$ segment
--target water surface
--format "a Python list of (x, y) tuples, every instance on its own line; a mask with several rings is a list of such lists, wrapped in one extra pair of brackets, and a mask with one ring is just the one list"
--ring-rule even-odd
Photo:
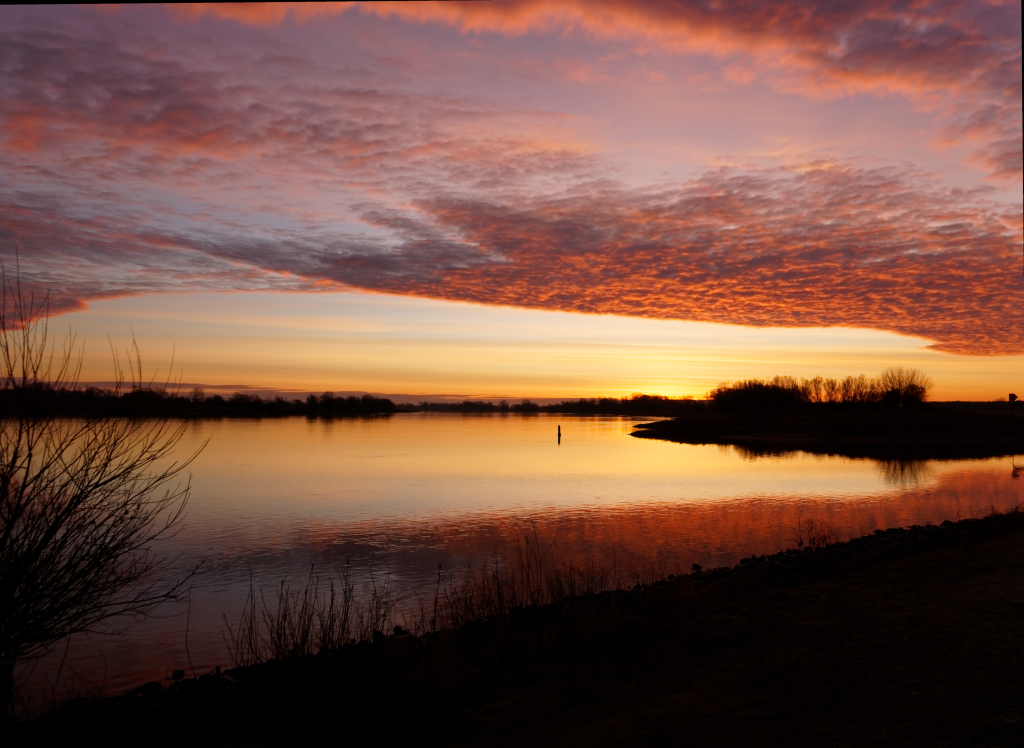
[(401, 414), (380, 418), (321, 420), (200, 421), (192, 426), (179, 449), (183, 456), (208, 443), (192, 466), (192, 494), (180, 533), (161, 547), (182, 570), (205, 558), (188, 604), (170, 606), (143, 622), (127, 622), (127, 630), (115, 637), (81, 637), (34, 668), (25, 692), (38, 702), (54, 686), (115, 693), (178, 668), (200, 672), (230, 664), (223, 638), (225, 614), (235, 621), (251, 583), (269, 589), (282, 579), (303, 580), (311, 566), (325, 571), (348, 563), (362, 586), (386, 576), (412, 607), (417, 595), (430, 596), (438, 570), (460, 570), (508, 552), (516, 532), (536, 532), (561, 559), (615, 561), (625, 581), (642, 570), (687, 571), (694, 562), (711, 567), (790, 547), (801, 519), (828, 520), (844, 539), (880, 528), (972, 516), (1024, 502), (1024, 480), (1014, 480), (1011, 460), (931, 461), (907, 464), (796, 453), (754, 458), (733, 447), (687, 445), (629, 437), (636, 418), (498, 415)]

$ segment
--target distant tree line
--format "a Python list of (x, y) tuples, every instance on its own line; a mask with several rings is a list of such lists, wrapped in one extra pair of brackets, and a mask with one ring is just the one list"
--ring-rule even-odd
[(544, 405), (525, 399), (517, 403), (509, 403), (508, 399), (497, 402), (467, 400), (455, 403), (420, 402), (415, 408), (422, 411), (476, 413), (561, 413), (585, 415), (634, 415), (667, 416), (678, 415), (686, 411), (704, 408), (703, 403), (689, 398), (670, 398), (665, 396), (634, 393), (626, 397), (618, 398), (585, 398)]
[[(0, 392), (0, 410), (6, 413), (28, 412), (64, 416), (163, 417), (270, 417), (303, 415), (311, 417), (335, 417), (392, 413), (417, 410), (433, 412), (538, 414), (543, 412), (583, 415), (631, 415), (669, 417), (705, 409), (706, 401), (636, 393), (620, 398), (584, 398), (543, 405), (524, 398), (520, 402), (471, 400), (454, 403), (424, 402), (396, 406), (392, 400), (369, 395), (340, 397), (328, 392), (302, 399), (266, 398), (250, 393), (236, 393), (230, 396), (208, 395), (198, 388), (186, 394), (169, 388), (137, 386), (110, 390), (93, 387), (55, 389), (38, 383), (28, 386), (13, 386)], [(918, 370), (890, 366), (873, 379), (863, 375), (838, 379), (818, 377), (798, 380), (789, 376), (777, 376), (769, 380), (753, 379), (721, 384), (709, 392), (706, 399), (714, 409), (725, 411), (755, 411), (788, 410), (818, 403), (874, 405), (884, 407), (917, 407), (926, 402), (933, 380)]]
[(31, 387), (14, 387), (0, 392), (0, 409), (8, 413), (29, 412), (54, 416), (155, 417), (278, 417), (300, 415), (312, 417), (334, 417), (416, 411), (463, 413), (507, 413), (514, 414), (563, 413), (583, 415), (629, 415), (670, 416), (705, 407), (701, 401), (637, 393), (621, 398), (585, 398), (544, 405), (525, 399), (518, 402), (470, 400), (454, 403), (428, 402), (396, 405), (392, 400), (369, 395), (355, 396), (335, 396), (331, 391), (319, 395), (311, 394), (303, 400), (280, 397), (265, 398), (253, 393), (236, 393), (226, 397), (218, 394), (208, 395), (198, 388), (185, 393), (170, 388), (137, 386), (110, 390), (94, 387), (55, 389), (35, 384)]
[(587, 398), (565, 401), (549, 407), (552, 412), (570, 413), (583, 415), (596, 414), (655, 416), (673, 416), (696, 410), (701, 410), (705, 407), (702, 402), (689, 397), (679, 398), (672, 398), (656, 394), (652, 395), (634, 393), (626, 397), (618, 398)]
[(186, 394), (167, 388), (138, 387), (110, 390), (92, 387), (58, 389), (39, 385), (28, 387), (15, 386), (0, 392), (0, 409), (7, 413), (30, 412), (37, 414), (68, 416), (163, 417), (265, 417), (301, 415), (324, 417), (394, 413), (396, 408), (392, 400), (369, 395), (337, 397), (330, 391), (319, 396), (311, 394), (304, 400), (280, 397), (265, 398), (249, 393), (236, 393), (227, 397), (220, 395), (207, 395), (197, 388)]
[(734, 383), (722, 383), (708, 393), (713, 409), (725, 411), (761, 411), (790, 410), (814, 404), (836, 404), (898, 408), (919, 407), (925, 403), (933, 386), (932, 379), (918, 369), (891, 366), (882, 371), (878, 377), (872, 378), (863, 375), (841, 379), (817, 377), (798, 380), (790, 376), (776, 376), (770, 380), (750, 379)]
[(410, 408), (414, 410), (432, 412), (459, 413), (535, 413), (540, 412), (541, 406), (529, 400), (523, 400), (518, 403), (510, 404), (508, 400), (502, 400), (497, 403), (481, 400), (476, 401), (470, 400), (465, 400), (461, 402), (436, 402), (422, 401)]

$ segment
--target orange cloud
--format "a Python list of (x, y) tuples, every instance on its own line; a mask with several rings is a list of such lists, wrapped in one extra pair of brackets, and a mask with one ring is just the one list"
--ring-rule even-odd
[[(314, 230), (238, 235), (219, 225), (176, 231), (139, 230), (131, 220), (105, 216), (75, 223), (59, 216), (5, 204), (0, 233), (30, 248), (37, 282), (50, 282), (62, 299), (171, 290), (256, 288), (309, 289), (325, 283), (390, 293), (556, 310), (766, 326), (851, 326), (886, 330), (933, 339), (937, 349), (968, 355), (1019, 355), (1024, 352), (1020, 232), (1007, 227), (1001, 214), (977, 195), (929, 188), (927, 182), (890, 171), (834, 167), (763, 172), (717, 171), (672, 190), (651, 191), (610, 188), (514, 200), (471, 198), (459, 195), (423, 197), (414, 209), (363, 204), (363, 220), (388, 232), (386, 241)], [(36, 247), (57, 246), (44, 256)]]
[(298, 3), (276, 2), (239, 2), (237, 3), (175, 3), (165, 5), (169, 12), (183, 19), (195, 22), (205, 17), (234, 21), (242, 24), (260, 26), (277, 26), (287, 20), (304, 23), (317, 18), (343, 13), (354, 6), (352, 2), (302, 2)]
[[(625, 186), (613, 180), (614, 166), (564, 133), (561, 117), (459, 98), (409, 92), (356, 69), (319, 73), (304, 60), (270, 55), (221, 70), (196, 62), (189, 49), (163, 57), (47, 28), (0, 35), (1, 132), (0, 255), (20, 245), (25, 281), (50, 286), (57, 309), (105, 296), (183, 290), (349, 288), (558, 310), (770, 326), (847, 325), (929, 337), (940, 349), (967, 355), (1024, 354), (1020, 211), (988, 203), (986, 191), (943, 189), (909, 167), (872, 168), (841, 158), (780, 169), (724, 168), (674, 186)], [(1020, 139), (992, 138), (972, 156), (996, 174), (1020, 173)], [(977, 86), (977, 90), (999, 91), (1018, 71)], [(803, 29), (780, 10), (762, 22)], [(967, 117), (963, 127), (997, 135)]]
[[(863, 170), (847, 167), (753, 173), (719, 171), (669, 192), (610, 190), (572, 197), (537, 198), (515, 204), (498, 204), (478, 199), (434, 199), (421, 203), (424, 219), (465, 243), (462, 264), (434, 259), (420, 266), (416, 250), (427, 256), (423, 240), (411, 237), (401, 256), (405, 272), (381, 273), (371, 284), (378, 290), (530, 307), (765, 326), (841, 325), (889, 330), (934, 339), (938, 349), (964, 354), (1024, 354), (1024, 311), (1019, 302), (1024, 285), (1018, 273), (1022, 247), (1018, 232), (1006, 231), (997, 211), (967, 193), (937, 191), (890, 170)], [(361, 285), (360, 272), (341, 263), (336, 277)]]

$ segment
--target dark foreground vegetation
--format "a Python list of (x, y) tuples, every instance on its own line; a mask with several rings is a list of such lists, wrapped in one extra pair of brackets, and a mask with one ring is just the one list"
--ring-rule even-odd
[[(181, 598), (197, 566), (179, 575), (170, 574), (170, 562), (155, 550), (179, 529), (190, 492), (186, 469), (204, 447), (189, 455), (173, 456), (186, 430), (186, 422), (167, 418), (53, 417), (54, 405), (81, 396), (78, 379), (83, 355), (70, 333), (60, 346), (48, 337), (48, 300), (23, 295), (19, 279), (8, 279), (0, 262), (0, 738), (16, 704), (15, 673), (52, 651), (59, 643), (76, 634), (111, 632), (111, 620), (144, 616), (161, 605)], [(123, 367), (115, 353), (115, 375), (120, 391), (126, 369), (138, 385), (142, 370), (138, 346), (126, 351), (129, 366)]]
[(640, 424), (633, 436), (694, 444), (729, 444), (738, 446), (753, 454), (775, 454), (797, 450), (815, 453), (894, 460), (977, 458), (1024, 454), (1024, 412), (1011, 415), (1007, 412), (958, 412), (935, 405), (914, 409), (888, 409), (877, 405), (848, 408), (820, 405), (795, 411), (738, 413), (708, 410), (667, 421)]
[(633, 436), (696, 444), (733, 444), (755, 454), (774, 454), (793, 450), (890, 460), (990, 457), (1024, 453), (1024, 408), (1013, 409), (1013, 403), (935, 404), (926, 402), (931, 381), (918, 370), (889, 367), (876, 379), (865, 378), (796, 380), (788, 377), (723, 384), (710, 392), (706, 408), (691, 410), (671, 420), (639, 425)]
[[(428, 745), (818, 745), (1007, 746), (1024, 744), (1024, 514), (1019, 509), (978, 519), (888, 530), (839, 544), (827, 524), (807, 523), (790, 551), (750, 558), (731, 568), (699, 570), (620, 591), (574, 594), (545, 605), (516, 605), (500, 615), (464, 621), (456, 628), (414, 637), (402, 628), (371, 634), (369, 641), (325, 649), (320, 654), (281, 653), (271, 661), (190, 678), (151, 683), (120, 698), (67, 704), (30, 723), (13, 725), (17, 744), (41, 745), (72, 738), (79, 745), (277, 745), (309, 740), (360, 745), (386, 745), (400, 739)], [(300, 611), (303, 595), (285, 598), (285, 609)]]
[(25, 412), (34, 416), (164, 418), (223, 418), (227, 417), (254, 418), (303, 415), (314, 417), (327, 417), (394, 413), (397, 408), (391, 400), (370, 395), (337, 397), (330, 391), (319, 396), (311, 394), (305, 399), (263, 398), (256, 394), (236, 393), (226, 398), (220, 395), (206, 395), (202, 390), (194, 389), (188, 393), (181, 393), (169, 387), (136, 386), (107, 389), (92, 387), (55, 388), (43, 385), (30, 387), (16, 386), (0, 391), (0, 412), (14, 413)]
[(892, 409), (916, 408), (925, 403), (934, 385), (930, 377), (921, 371), (892, 365), (883, 370), (878, 377), (870, 378), (864, 375), (846, 377), (842, 379), (817, 377), (798, 380), (790, 376), (776, 376), (769, 380), (751, 379), (733, 383), (722, 383), (707, 394), (714, 410), (726, 412), (760, 412), (789, 411), (815, 404), (824, 404), (852, 406), (877, 405)]

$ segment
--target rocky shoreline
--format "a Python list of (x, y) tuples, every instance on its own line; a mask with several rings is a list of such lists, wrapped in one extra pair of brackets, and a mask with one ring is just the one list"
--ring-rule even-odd
[[(809, 664), (859, 640), (864, 646), (839, 685), (829, 680), (822, 693), (851, 686), (882, 688), (893, 679), (890, 671), (909, 648), (891, 622), (880, 630), (877, 622), (835, 615), (836, 600), (876, 597), (909, 567), (930, 569), (901, 596), (886, 598), (875, 613), (884, 617), (917, 595), (924, 598), (898, 626), (928, 627), (928, 619), (966, 605), (963, 616), (985, 613), (987, 607), (969, 599), (977, 585), (969, 582), (956, 596), (952, 590), (972, 565), (999, 579), (989, 591), (988, 610), (1007, 608), (999, 624), (964, 623), (971, 636), (999, 639), (983, 657), (968, 654), (953, 669), (969, 680), (981, 662), (989, 685), (999, 683), (1002, 697), (988, 696), (990, 705), (1005, 706), (1021, 695), (1024, 661), (1024, 513), (1020, 510), (981, 518), (885, 530), (844, 542), (832, 542), (826, 526), (809, 527), (805, 547), (747, 558), (731, 568), (701, 569), (630, 589), (586, 595), (545, 606), (520, 608), (503, 617), (415, 638), (402, 629), (325, 655), (281, 660), (186, 679), (181, 670), (167, 683), (152, 682), (115, 699), (67, 704), (32, 722), (15, 725), (20, 744), (40, 744), (71, 736), (84, 745), (275, 744), (297, 737), (317, 739), (340, 732), (355, 745), (387, 739), (413, 739), (430, 744), (515, 744), (521, 740), (543, 743), (646, 744), (678, 734), (704, 734), (706, 744), (736, 744), (730, 722), (717, 702), (690, 708), (708, 698), (749, 700), (748, 676), (754, 680), (755, 705), (778, 697), (772, 684), (780, 678), (812, 702), (818, 689), (806, 693)], [(1008, 742), (968, 742), (963, 745), (1009, 745), (1024, 735), (1024, 715), (999, 707)], [(684, 706), (656, 707), (652, 723), (622, 723), (629, 704), (646, 711), (682, 689)], [(817, 655), (799, 654), (818, 634), (803, 633), (808, 615), (816, 627), (843, 631), (842, 640), (823, 643)], [(783, 744), (784, 734), (767, 727), (753, 744)], [(848, 736), (852, 744), (873, 733), (867, 717)], [(932, 744), (922, 724), (918, 742), (901, 733), (901, 744)], [(613, 721), (606, 731), (593, 731), (592, 719)], [(935, 663), (927, 657), (909, 667), (924, 672)], [(833, 717), (803, 715), (801, 725), (809, 720), (833, 724)], [(952, 697), (973, 703), (954, 683)], [(725, 663), (742, 673), (722, 679)], [(685, 725), (678, 723), (679, 709), (690, 715)], [(880, 731), (895, 729), (880, 720)], [(568, 698), (571, 706), (552, 707)]]

